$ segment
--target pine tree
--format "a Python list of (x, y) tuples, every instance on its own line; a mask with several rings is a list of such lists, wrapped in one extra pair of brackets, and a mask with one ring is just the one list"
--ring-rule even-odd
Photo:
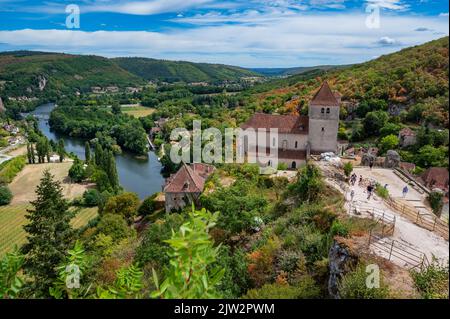
[(90, 144), (88, 141), (85, 144), (85, 161), (87, 164), (90, 163), (91, 159), (91, 155)]
[(49, 289), (58, 276), (56, 268), (64, 259), (66, 251), (72, 246), (74, 232), (70, 224), (73, 214), (69, 210), (68, 202), (63, 197), (62, 192), (62, 188), (59, 182), (54, 180), (54, 176), (46, 169), (40, 183), (36, 190), (37, 199), (31, 203), (32, 209), (27, 210), (28, 214), (26, 216), (28, 223), (24, 228), (27, 233), (27, 242), (22, 249), (25, 256), (24, 270), (26, 275), (33, 279), (29, 286), (34, 297), (41, 298), (49, 297)]

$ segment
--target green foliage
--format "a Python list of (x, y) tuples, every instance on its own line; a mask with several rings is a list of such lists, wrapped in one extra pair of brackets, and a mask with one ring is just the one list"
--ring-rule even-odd
[(401, 126), (397, 124), (389, 122), (390, 123), (386, 123), (380, 130), (380, 137), (384, 137), (390, 135), (394, 135), (397, 137), (401, 129)]
[(146, 216), (151, 214), (154, 213), (154, 212), (156, 208), (155, 199), (158, 194), (155, 194), (145, 199), (139, 207), (138, 210), (138, 215), (141, 216)]
[(83, 201), (85, 206), (92, 207), (98, 206), (101, 200), (101, 195), (99, 191), (95, 189), (88, 189), (90, 190), (86, 190), (83, 194)]
[(0, 167), (0, 184), (7, 184), (11, 183), (15, 176), (25, 167), (26, 163), (26, 156), (19, 156), (1, 164)]
[(399, 140), (397, 136), (395, 135), (388, 135), (384, 137), (380, 140), (379, 146), (382, 154), (388, 151), (389, 150), (395, 150), (399, 143)]
[(249, 290), (245, 296), (242, 297), (245, 299), (312, 299), (316, 298), (320, 295), (320, 291), (312, 278), (308, 277), (302, 281), (293, 287), (293, 285), (276, 283), (272, 284), (267, 284), (258, 289), (253, 289)]
[(221, 213), (217, 224), (218, 228), (225, 230), (232, 234), (247, 230), (254, 225), (255, 217), (259, 216), (266, 208), (268, 204), (267, 200), (259, 195), (257, 195), (250, 193), (251, 183), (241, 179), (230, 187), (217, 189), (216, 191), (205, 196), (201, 197), (202, 206), (211, 211), (216, 211), (220, 209)]
[(343, 167), (344, 171), (345, 174), (348, 179), (353, 171), (353, 164), (350, 162), (346, 162)]
[(170, 266), (165, 272), (165, 279), (160, 285), (156, 273), (153, 269), (153, 276), (156, 287), (156, 291), (152, 293), (152, 297), (160, 297), (168, 299), (176, 299), (219, 298), (221, 294), (217, 289), (224, 274), (224, 269), (210, 269), (209, 266), (215, 262), (218, 256), (219, 247), (214, 248), (213, 243), (208, 233), (211, 228), (215, 226), (219, 213), (211, 214), (204, 209), (196, 212), (193, 206), (192, 211), (189, 215), (189, 221), (183, 224), (177, 232), (173, 232), (171, 239), (165, 241), (170, 245)]
[(117, 214), (122, 216), (128, 221), (129, 225), (133, 220), (136, 215), (140, 204), (138, 196), (134, 193), (127, 192), (116, 196), (110, 197), (107, 202), (103, 210), (103, 214)]
[(158, 220), (154, 223), (150, 224), (143, 237), (141, 244), (136, 250), (135, 262), (144, 265), (148, 264), (155, 268), (159, 272), (164, 267), (169, 265), (170, 257), (166, 254), (169, 249), (169, 244), (164, 241), (170, 239), (173, 229), (178, 229), (185, 221), (185, 217), (180, 214), (170, 214), (163, 219), (165, 220)]
[(3, 185), (5, 186), (0, 186), (0, 206), (8, 205), (11, 201), (13, 197), (13, 196), (9, 188), (10, 187)]
[(109, 236), (116, 242), (127, 237), (132, 233), (126, 221), (123, 216), (117, 214), (105, 213), (101, 218), (97, 226), (97, 232)]
[(74, 182), (79, 183), (83, 181), (86, 177), (86, 174), (83, 162), (82, 162), (77, 158), (76, 158), (71, 167), (68, 174), (69, 176)]
[(442, 209), (444, 204), (443, 200), (444, 198), (444, 193), (440, 191), (433, 191), (429, 194), (428, 198), (428, 202), (429, 202), (434, 214), (440, 217), (442, 213)]
[(305, 202), (311, 203), (316, 201), (319, 197), (322, 190), (324, 186), (321, 174), (319, 168), (312, 164), (308, 164), (302, 169), (301, 169), (297, 177), (297, 181), (293, 184), (289, 185), (289, 189), (300, 201)]
[(382, 186), (379, 184), (377, 184), (375, 189), (375, 193), (380, 197), (384, 199), (388, 199), (389, 197), (389, 193), (388, 189), (383, 186)]
[(430, 145), (426, 145), (419, 149), (415, 157), (415, 164), (419, 166), (424, 168), (431, 167), (448, 167), (448, 147), (443, 146), (436, 148)]
[(87, 255), (81, 242), (77, 241), (72, 249), (68, 250), (65, 260), (57, 268), (58, 274), (58, 278), (54, 281), (53, 286), (49, 288), (49, 295), (56, 299), (79, 299), (86, 296), (89, 292), (90, 286), (86, 287), (82, 286), (81, 280), (88, 265)]
[(285, 163), (279, 163), (277, 166), (277, 170), (279, 170), (284, 171), (288, 169), (288, 165)]
[(73, 239), (73, 231), (70, 224), (73, 214), (69, 210), (69, 206), (62, 194), (62, 188), (59, 182), (55, 181), (53, 176), (46, 170), (36, 191), (37, 199), (31, 202), (32, 209), (27, 210), (28, 214), (26, 216), (28, 223), (23, 227), (28, 234), (27, 237), (28, 242), (22, 248), (25, 258), (24, 268), (25, 274), (33, 279), (31, 285), (35, 297), (49, 297), (49, 289), (58, 275), (55, 266), (61, 263), (65, 257), (65, 253), (69, 248)]
[(449, 280), (448, 282), (449, 274), (449, 270), (448, 265), (440, 264), (434, 257), (432, 263), (425, 269), (421, 271), (412, 271), (411, 273), (417, 288), (424, 299), (448, 299), (449, 295)]
[(24, 284), (24, 280), (19, 274), (24, 261), (24, 256), (16, 249), (12, 252), (6, 253), (0, 261), (0, 299), (13, 299), (18, 297), (22, 289)]
[(375, 112), (371, 112), (367, 113), (363, 121), (364, 128), (366, 137), (367, 136), (377, 136), (380, 134), (380, 130), (385, 126), (389, 117), (388, 113), (383, 111), (373, 111)]
[(330, 231), (330, 237), (333, 238), (336, 236), (345, 237), (347, 237), (349, 234), (349, 229), (347, 225), (343, 223), (338, 220), (335, 220), (332, 225)]
[(368, 275), (366, 272), (366, 268), (364, 264), (359, 264), (356, 269), (344, 275), (341, 279), (338, 285), (339, 289), (339, 294), (342, 299), (388, 299), (390, 293), (388, 287), (384, 283), (382, 279), (382, 274), (380, 274), (380, 288), (368, 288), (366, 281)]
[(118, 271), (116, 275), (117, 277), (113, 285), (105, 288), (101, 287), (97, 287), (97, 297), (100, 299), (139, 299), (143, 296), (141, 291), (143, 287), (142, 279), (144, 274), (137, 265), (134, 264), (126, 268), (122, 268)]

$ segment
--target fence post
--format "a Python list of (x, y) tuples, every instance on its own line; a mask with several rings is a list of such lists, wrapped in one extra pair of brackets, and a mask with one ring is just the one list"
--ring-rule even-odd
[(435, 231), (435, 229), (437, 222), (437, 217), (435, 217), (435, 221), (433, 227), (433, 231)]
[(393, 249), (394, 241), (393, 239), (392, 242), (391, 247), (388, 260), (390, 261), (391, 259)]
[(372, 229), (370, 229), (369, 236), (369, 242), (368, 243), (369, 247), (370, 247), (372, 235)]

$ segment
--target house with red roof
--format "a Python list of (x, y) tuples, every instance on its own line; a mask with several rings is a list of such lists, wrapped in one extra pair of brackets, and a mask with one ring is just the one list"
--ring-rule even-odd
[[(240, 153), (247, 157), (256, 158), (257, 163), (261, 166), (271, 166), (276, 168), (275, 163), (285, 163), (289, 168), (294, 169), (298, 168), (312, 154), (319, 154), (327, 152), (338, 153), (338, 141), (337, 137), (339, 124), (339, 115), (341, 100), (341, 94), (332, 91), (328, 83), (325, 81), (309, 103), (309, 109), (308, 116), (296, 115), (275, 115), (259, 113), (254, 114), (250, 119), (241, 126), (243, 132), (240, 137), (241, 147)], [(257, 140), (250, 140), (246, 131), (250, 129), (256, 130), (261, 129), (265, 129), (267, 133), (265, 137), (265, 141)], [(278, 131), (277, 137), (273, 137), (270, 133), (271, 128)]]
[(206, 179), (215, 171), (214, 166), (206, 164), (200, 163), (187, 164), (183, 163), (180, 169), (174, 174), (167, 178), (163, 190), (165, 197), (165, 206), (166, 212), (178, 211), (193, 203), (199, 205), (198, 200), (204, 189)]

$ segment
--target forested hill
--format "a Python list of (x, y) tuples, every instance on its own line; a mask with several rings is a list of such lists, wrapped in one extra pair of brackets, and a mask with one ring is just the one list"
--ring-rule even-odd
[(229, 80), (237, 80), (243, 77), (252, 77), (261, 75), (249, 70), (233, 66), (218, 64), (196, 63), (181, 61), (174, 61), (160, 60), (145, 58), (131, 57), (129, 58), (117, 58), (113, 59), (119, 66), (128, 71), (147, 80), (158, 80), (170, 82), (175, 82), (179, 81), (186, 82), (209, 82)]
[(136, 76), (121, 68), (109, 59), (97, 56), (84, 56), (41, 52), (19, 51), (14, 52), (6, 52), (0, 53), (0, 81), (2, 81), (0, 95), (15, 97), (19, 96), (40, 97), (53, 97), (61, 94), (74, 93), (74, 91), (90, 91), (92, 86), (118, 86), (122, 87), (143, 84), (144, 80)]
[(449, 38), (445, 37), (421, 45), (405, 49), (395, 53), (383, 56), (371, 61), (339, 70), (323, 71), (316, 70), (303, 74), (262, 84), (251, 89), (254, 94), (254, 102), (267, 112), (277, 112), (284, 113), (295, 112), (298, 102), (305, 103), (310, 99), (323, 80), (328, 80), (333, 89), (340, 92), (343, 96), (343, 100), (358, 102), (366, 110), (361, 110), (362, 116), (367, 112), (395, 105), (408, 110), (411, 106), (422, 109), (417, 115), (426, 117), (440, 125), (448, 125), (448, 102)]

